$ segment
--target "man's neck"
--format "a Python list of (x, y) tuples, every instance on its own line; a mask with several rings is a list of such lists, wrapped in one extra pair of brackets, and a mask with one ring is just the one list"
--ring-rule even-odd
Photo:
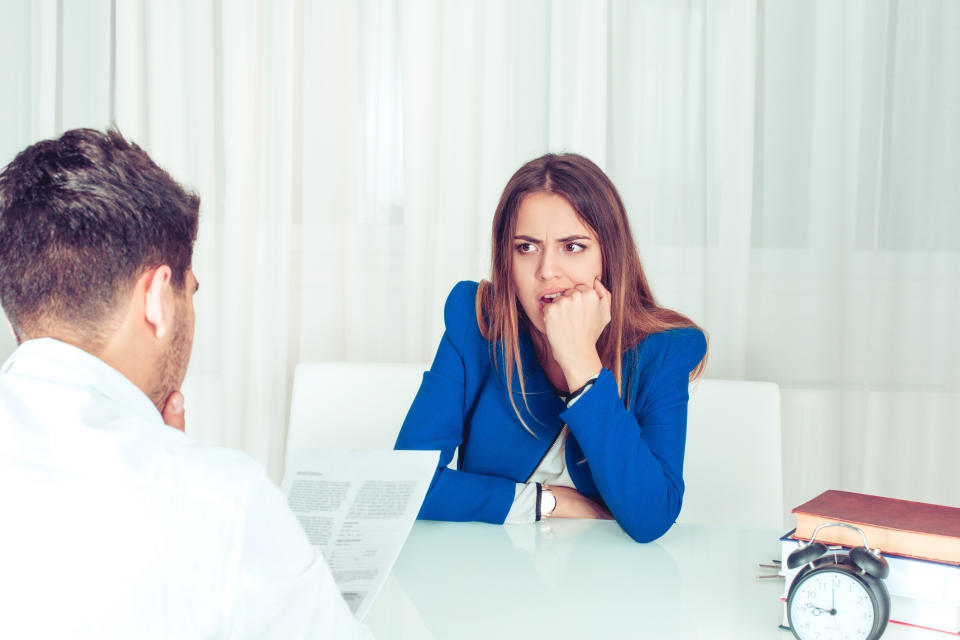
[(142, 347), (147, 343), (133, 339), (130, 328), (122, 323), (114, 331), (105, 338), (94, 336), (70, 327), (62, 326), (34, 329), (24, 336), (24, 341), (41, 338), (52, 338), (80, 349), (96, 357), (120, 373), (134, 384), (156, 404), (158, 400), (151, 395), (151, 384), (155, 375), (155, 368), (150, 365), (154, 360), (154, 354), (149, 353)]

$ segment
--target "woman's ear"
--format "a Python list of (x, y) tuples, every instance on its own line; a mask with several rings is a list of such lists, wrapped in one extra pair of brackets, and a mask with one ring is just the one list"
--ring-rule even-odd
[(169, 322), (169, 311), (166, 306), (166, 293), (170, 286), (170, 281), (172, 273), (170, 267), (165, 264), (146, 272), (141, 278), (144, 298), (144, 319), (152, 328), (156, 339), (162, 339), (166, 334)]

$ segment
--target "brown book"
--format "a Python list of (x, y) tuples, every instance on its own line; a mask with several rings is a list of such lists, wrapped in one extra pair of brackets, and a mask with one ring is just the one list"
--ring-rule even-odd
[[(816, 526), (831, 522), (841, 522), (854, 525), (863, 530), (870, 547), (881, 551), (960, 565), (960, 508), (936, 505), (835, 490), (829, 490), (792, 510), (798, 516), (795, 537), (809, 540)], [(862, 540), (858, 532), (842, 527), (828, 527), (817, 533), (817, 541), (848, 546), (862, 546)]]

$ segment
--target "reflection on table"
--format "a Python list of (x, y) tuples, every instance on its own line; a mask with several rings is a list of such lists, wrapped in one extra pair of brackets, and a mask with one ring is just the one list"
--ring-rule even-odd
[(781, 579), (758, 580), (758, 563), (777, 557), (780, 532), (677, 525), (656, 543), (636, 544), (613, 522), (558, 519), (534, 525), (496, 526), (474, 523), (417, 522), (367, 621), (379, 638), (388, 638), (613, 637), (746, 637), (791, 638), (778, 629), (781, 612), (776, 601), (783, 587)]
[[(783, 579), (760, 579), (756, 576), (776, 572), (757, 566), (779, 557), (779, 531), (678, 524), (654, 544), (636, 544), (613, 522), (557, 519), (535, 525), (499, 526), (476, 523), (417, 522), (389, 578), (366, 620), (379, 639), (566, 638), (762, 638), (790, 640), (793, 634), (781, 628)], [(890, 625), (884, 639), (940, 638), (949, 636)]]

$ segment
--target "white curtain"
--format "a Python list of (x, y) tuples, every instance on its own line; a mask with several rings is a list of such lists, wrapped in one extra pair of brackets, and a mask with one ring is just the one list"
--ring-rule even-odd
[(488, 275), (491, 216), (504, 183), (520, 164), (547, 151), (575, 150), (606, 168), (624, 196), (649, 277), (660, 300), (699, 321), (712, 336), (708, 377), (775, 380), (783, 391), (783, 453), (787, 508), (831, 487), (960, 505), (960, 472), (952, 460), (960, 447), (960, 352), (952, 329), (960, 315), (960, 74), (960, 4), (946, 0), (775, 1), (569, 0), (358, 0), (353, 2), (312, 0), (0, 0), (0, 35), (6, 64), (0, 67), (0, 163), (31, 142), (77, 126), (117, 126), (204, 198), (195, 265), (201, 284), (196, 341), (186, 389), (189, 430), (202, 439), (247, 449), (280, 477), (292, 368), (304, 360), (428, 361), (442, 332), (442, 304), (453, 282)]

